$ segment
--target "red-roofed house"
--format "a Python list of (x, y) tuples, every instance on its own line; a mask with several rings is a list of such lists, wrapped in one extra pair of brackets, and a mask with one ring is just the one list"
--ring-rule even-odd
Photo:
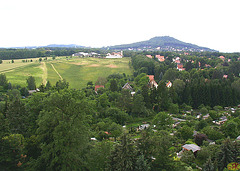
[(180, 64), (180, 60), (175, 60), (175, 63)]
[(104, 85), (95, 85), (95, 91), (98, 91), (99, 88), (104, 88)]
[(154, 75), (146, 75), (148, 76), (150, 81), (153, 81), (154, 79)]
[(223, 56), (218, 57), (224, 61), (225, 59), (225, 57)]
[(185, 68), (183, 68), (183, 64), (179, 63), (181, 64), (177, 64), (177, 68), (180, 72), (181, 71), (185, 70)]
[(173, 84), (169, 81), (166, 85), (166, 87), (170, 88), (172, 85)]
[(205, 67), (210, 68), (211, 66), (212, 65), (206, 64), (205, 63)]
[(151, 55), (147, 55), (145, 56), (152, 59), (152, 56)]
[(148, 86), (151, 88), (155, 87), (156, 89), (158, 86), (158, 85), (154, 79), (154, 75), (146, 75), (148, 76), (150, 81), (149, 80)]
[(164, 56), (156, 55), (156, 57), (160, 62), (164, 62), (165, 61)]

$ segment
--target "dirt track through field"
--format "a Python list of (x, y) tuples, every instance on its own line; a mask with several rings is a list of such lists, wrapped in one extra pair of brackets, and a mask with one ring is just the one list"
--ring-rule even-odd
[(52, 63), (51, 65), (52, 67), (56, 73), (57, 73), (61, 80), (63, 80), (62, 76), (60, 75), (53, 65)]
[(47, 70), (46, 63), (44, 62), (42, 62), (41, 65), (43, 71), (42, 80), (43, 85), (46, 85), (47, 81)]

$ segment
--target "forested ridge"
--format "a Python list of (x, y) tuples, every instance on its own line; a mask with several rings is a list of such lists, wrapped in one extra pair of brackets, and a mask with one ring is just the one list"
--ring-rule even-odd
[(51, 47), (47, 47), (45, 48), (27, 49), (28, 48), (22, 49), (16, 49), (12, 48), (6, 49), (0, 49), (0, 59), (5, 60), (32, 58), (46, 57), (53, 56), (70, 56), (75, 53), (81, 51), (85, 52), (89, 52), (92, 50), (93, 50), (98, 53), (103, 52), (103, 50), (99, 49), (81, 48), (69, 48)]
[[(99, 77), (95, 83), (89, 81), (84, 89), (78, 90), (70, 89), (67, 80), (59, 80), (54, 86), (48, 81), (46, 85), (36, 85), (34, 77), (30, 76), (26, 81), (26, 87), (10, 84), (4, 74), (0, 74), (0, 170), (155, 170), (197, 170), (201, 168), (205, 170), (225, 170), (229, 163), (240, 163), (240, 144), (237, 138), (240, 134), (240, 111), (238, 107), (240, 103), (240, 68), (239, 53), (223, 54), (216, 52), (192, 53), (160, 52), (139, 52), (125, 51), (123, 55), (131, 58), (131, 66), (134, 70), (133, 75), (120, 74), (116, 73), (105, 77)], [(181, 151), (184, 144), (196, 144), (202, 149), (196, 152), (189, 151)], [(181, 71), (177, 69), (177, 63), (173, 62), (178, 56), (185, 70)], [(151, 80), (149, 75), (153, 76), (158, 86), (154, 87), (149, 84)], [(155, 55), (161, 55), (165, 57), (165, 61), (159, 62)], [(102, 85), (100, 89), (95, 89), (95, 85)], [(171, 81), (172, 86), (165, 86)], [(153, 55), (151, 59), (145, 55)], [(35, 93), (28, 91), (37, 89)], [(224, 61), (220, 58), (224, 54)]]

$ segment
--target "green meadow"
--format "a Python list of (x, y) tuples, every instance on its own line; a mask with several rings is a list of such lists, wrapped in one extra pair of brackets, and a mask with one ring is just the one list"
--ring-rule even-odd
[(56, 60), (48, 60), (40, 63), (35, 61), (37, 60), (35, 58), (34, 62), (23, 63), (20, 60), (13, 63), (11, 63), (4, 61), (4, 63), (0, 65), (0, 73), (5, 73), (9, 82), (23, 86), (26, 86), (26, 80), (30, 75), (34, 77), (36, 81), (37, 87), (43, 83), (45, 84), (47, 80), (53, 85), (62, 78), (69, 82), (71, 88), (79, 89), (85, 87), (86, 87), (88, 81), (95, 83), (98, 77), (106, 77), (111, 74), (116, 73), (120, 73), (120, 74), (124, 73), (127, 75), (132, 75), (132, 70), (129, 66), (130, 58), (112, 59), (88, 58), (70, 58), (63, 57), (59, 58), (56, 58)]

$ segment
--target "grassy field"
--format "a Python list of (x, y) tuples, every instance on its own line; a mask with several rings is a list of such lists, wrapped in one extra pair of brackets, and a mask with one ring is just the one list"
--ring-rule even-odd
[(42, 79), (43, 71), (40, 63), (31, 63), (33, 64), (29, 64), (23, 67), (18, 67), (8, 72), (5, 72), (5, 74), (9, 82), (11, 82), (11, 84), (15, 85), (17, 84), (21, 86), (26, 86), (26, 79), (30, 76), (34, 76), (35, 80), (37, 85), (40, 85), (42, 83)]
[[(23, 64), (22, 59), (20, 59), (14, 60), (14, 63), (12, 63), (12, 60), (3, 60), (3, 62), (0, 66), (0, 73), (8, 72), (13, 70), (17, 68), (19, 68), (35, 63), (37, 63), (38, 59), (34, 58), (33, 60), (32, 58), (33, 62), (28, 62), (24, 63)], [(32, 59), (27, 59), (30, 60)]]
[(9, 81), (13, 84), (18, 84), (22, 86), (26, 86), (26, 81), (27, 77), (31, 75), (35, 77), (36, 82), (37, 86), (48, 81), (53, 85), (62, 78), (70, 83), (70, 87), (78, 89), (82, 88), (86, 86), (88, 81), (93, 81), (93, 83), (100, 77), (106, 77), (111, 74), (116, 73), (120, 73), (120, 74), (124, 73), (127, 75), (131, 75), (132, 71), (129, 67), (130, 58), (114, 59), (85, 58), (70, 58), (62, 57), (55, 60), (50, 60), (39, 63), (37, 58), (31, 62), (23, 63), (22, 60), (14, 60), (14, 63), (11, 63), (11, 61), (4, 61), (4, 63), (0, 65), (0, 73), (5, 73)]
[[(67, 80), (70, 84), (71, 89), (72, 88), (76, 88), (76, 89), (85, 87), (86, 86), (88, 81), (93, 81), (93, 84), (98, 78), (99, 77), (106, 77), (111, 74), (116, 73), (124, 73), (127, 75), (131, 75), (132, 71), (129, 67), (129, 62), (130, 58), (114, 59), (110, 59), (88, 58), (78, 58), (76, 59), (71, 59), (66, 61), (62, 60), (58, 61), (53, 61), (52, 64), (57, 71), (61, 76), (62, 78)], [(55, 73), (52, 77), (49, 71), (48, 74), (48, 80), (53, 83), (57, 82), (56, 81), (56, 75)], [(48, 71), (49, 69), (53, 69), (48, 65)], [(60, 79), (59, 75), (58, 77), (58, 81)]]

